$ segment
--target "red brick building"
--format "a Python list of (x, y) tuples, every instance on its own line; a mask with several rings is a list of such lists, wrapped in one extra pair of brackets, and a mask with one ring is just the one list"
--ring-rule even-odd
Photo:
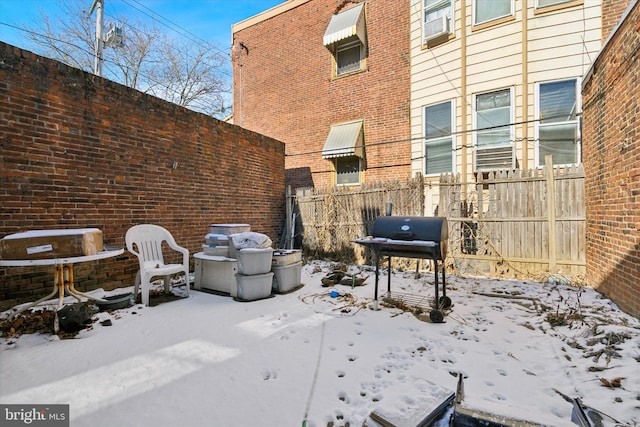
[[(640, 102), (638, 88), (640, 84), (640, 37), (640, 1), (634, 0), (626, 10), (618, 24), (609, 35), (600, 53), (595, 59), (583, 82), (583, 162), (585, 169), (586, 211), (586, 247), (587, 275), (590, 284), (615, 301), (626, 311), (636, 317), (640, 316)], [(604, 8), (603, 19), (617, 11)]]
[(409, 2), (381, 0), (290, 0), (233, 26), (232, 60), (234, 77), (234, 124), (284, 142), (286, 146), (286, 179), (293, 188), (339, 185), (357, 185), (365, 182), (410, 176), (410, 111)]

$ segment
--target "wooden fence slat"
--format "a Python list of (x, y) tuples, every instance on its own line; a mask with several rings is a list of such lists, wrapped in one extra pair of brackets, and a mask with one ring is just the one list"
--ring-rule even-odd
[[(365, 262), (365, 249), (350, 243), (355, 238), (370, 234), (372, 224), (378, 216), (385, 214), (387, 202), (393, 204), (392, 215), (433, 215), (435, 211), (449, 220), (449, 250), (448, 265), (467, 270), (462, 272), (477, 273), (534, 274), (546, 271), (584, 274), (586, 250), (584, 192), (584, 169), (581, 165), (564, 169), (554, 168), (551, 161), (547, 161), (544, 169), (505, 171), (478, 174), (472, 182), (463, 183), (460, 174), (442, 174), (439, 183), (425, 182), (419, 174), (413, 180), (366, 184), (358, 188), (340, 187), (324, 190), (307, 190), (296, 193), (296, 208), (302, 223), (304, 249), (307, 254), (327, 255), (338, 250), (352, 251), (351, 256), (359, 262)], [(425, 212), (426, 206), (433, 206), (433, 211)]]

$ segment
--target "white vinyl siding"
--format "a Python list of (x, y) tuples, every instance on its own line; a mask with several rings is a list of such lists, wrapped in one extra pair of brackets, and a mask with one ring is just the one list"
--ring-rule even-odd
[[(455, 37), (445, 43), (425, 48), (423, 29), (425, 0), (411, 0), (411, 175), (425, 172), (425, 141), (424, 108), (452, 99), (455, 107), (454, 152), (454, 171), (465, 174), (465, 178), (472, 181), (476, 165), (474, 94), (482, 94), (502, 88), (512, 88), (513, 138), (511, 144), (503, 147), (503, 158), (508, 164), (528, 169), (538, 166), (538, 127), (535, 121), (538, 107), (537, 84), (575, 78), (584, 74), (601, 47), (602, 24), (601, 20), (602, 6), (600, 1), (571, 1), (557, 5), (545, 6), (537, 1), (512, 1), (513, 12), (509, 18), (500, 18), (475, 27), (475, 0), (466, 1), (466, 9), (462, 10), (460, 1), (452, 1), (453, 27), (457, 33), (465, 31), (467, 37)], [(528, 20), (525, 28), (522, 18), (526, 12)], [(539, 5), (544, 8), (544, 13), (536, 13)], [(431, 175), (429, 180), (438, 180), (437, 175)], [(525, 45), (528, 49), (525, 55), (522, 50)], [(492, 26), (492, 21), (502, 23)]]
[(425, 138), (424, 149), (425, 175), (430, 175), (451, 172), (453, 172), (453, 142), (452, 129), (454, 129), (454, 109), (452, 100), (445, 102), (425, 107), (424, 112), (424, 134)]
[(586, 69), (586, 64), (590, 64), (594, 56), (594, 52), (599, 52), (601, 45), (600, 17), (601, 9), (597, 2), (586, 2), (583, 6), (576, 8), (570, 8), (535, 16), (535, 27), (529, 27), (528, 46), (528, 51), (530, 81), (547, 81), (560, 78), (566, 78), (583, 74)]
[(580, 163), (580, 140), (578, 114), (580, 106), (577, 88), (579, 82), (575, 79), (568, 80), (540, 83), (537, 87), (537, 113), (538, 117), (537, 134), (537, 157), (539, 166), (545, 165), (545, 155), (553, 155), (553, 165), (567, 165)]

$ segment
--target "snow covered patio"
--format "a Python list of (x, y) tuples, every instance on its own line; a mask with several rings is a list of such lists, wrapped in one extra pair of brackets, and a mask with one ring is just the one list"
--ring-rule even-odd
[[(139, 304), (126, 309), (97, 313), (93, 325), (70, 340), (41, 334), (0, 339), (0, 403), (70, 404), (71, 427), (129, 426), (302, 426), (305, 419), (307, 427), (380, 425), (369, 417), (373, 410), (397, 421), (428, 413), (456, 388), (456, 373), (464, 373), (466, 406), (552, 426), (576, 426), (570, 422), (572, 407), (559, 393), (576, 398), (630, 426), (640, 423), (640, 321), (624, 313), (592, 289), (506, 280), (447, 276), (447, 293), (454, 305), (443, 324), (433, 324), (407, 310), (382, 304), (379, 311), (372, 310), (373, 272), (368, 268), (366, 286), (323, 288), (320, 280), (332, 269), (329, 263), (313, 262), (302, 267), (302, 288), (295, 292), (252, 302), (239, 302), (227, 297), (192, 290), (189, 297), (147, 308)], [(396, 272), (392, 281), (392, 291), (433, 298), (433, 273)], [(333, 288), (342, 294), (336, 299), (328, 294)], [(113, 326), (102, 326), (104, 320), (111, 320)], [(105, 295), (125, 292), (122, 288)], [(102, 297), (102, 290), (91, 292)]]

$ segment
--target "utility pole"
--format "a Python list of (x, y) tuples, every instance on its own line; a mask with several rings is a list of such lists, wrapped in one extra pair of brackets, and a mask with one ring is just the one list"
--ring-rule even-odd
[(102, 76), (102, 67), (103, 57), (102, 59), (103, 44), (104, 44), (102, 32), (103, 32), (103, 0), (94, 0), (89, 12), (90, 16), (95, 8), (97, 10), (96, 27), (95, 56), (94, 54), (94, 74), (98, 76)]

